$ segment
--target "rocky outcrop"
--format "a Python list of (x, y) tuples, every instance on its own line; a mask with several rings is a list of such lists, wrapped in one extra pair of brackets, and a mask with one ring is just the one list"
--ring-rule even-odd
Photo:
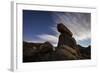
[(67, 36), (69, 35), (65, 33), (61, 33), (59, 37), (58, 46), (58, 47), (62, 45), (66, 45), (72, 47), (70, 48), (75, 48), (76, 44), (76, 42), (74, 38), (69, 36)]
[(83, 47), (79, 45), (77, 45), (76, 41), (73, 37), (73, 33), (63, 24), (61, 23), (57, 25), (58, 32), (60, 33), (58, 40), (58, 45), (55, 47), (49, 42), (48, 41), (43, 43), (33, 43), (23, 42), (23, 62), (33, 62), (48, 61), (53, 61), (68, 60), (73, 60), (86, 59), (90, 59), (91, 57), (91, 49), (90, 45), (89, 47)]
[(82, 58), (83, 59), (91, 59), (91, 46), (90, 45), (87, 47), (83, 47), (79, 45), (78, 46), (78, 47), (80, 51)]
[(33, 55), (39, 51), (39, 47), (43, 44), (41, 43), (33, 43), (23, 42), (23, 57), (33, 56), (31, 55)]
[(23, 62), (28, 62), (41, 61), (50, 60), (51, 58), (51, 54), (53, 51), (53, 45), (52, 44), (48, 42), (40, 43), (33, 43), (23, 42)]
[[(60, 33), (58, 44), (58, 49), (60, 47), (62, 50), (61, 46), (64, 46), (62, 47), (66, 48), (66, 51), (70, 50), (70, 51), (74, 50), (77, 54), (77, 57), (79, 55), (80, 57), (80, 52), (77, 46), (76, 41), (72, 36), (73, 35), (71, 31), (66, 27), (65, 28), (64, 24), (60, 23), (60, 25), (59, 23), (57, 27), (59, 28), (57, 28)], [(66, 46), (67, 47), (65, 47), (65, 46)]]
[(61, 23), (57, 25), (57, 28), (60, 33), (64, 33), (71, 37), (72, 37), (73, 34), (72, 33), (64, 24)]
[(68, 46), (62, 45), (64, 46), (59, 46), (61, 47), (57, 48), (56, 53), (58, 57), (58, 60), (74, 60), (78, 59), (78, 55), (76, 51), (72, 48)]
[(43, 54), (46, 53), (54, 51), (53, 50), (53, 45), (51, 43), (47, 42), (46, 42), (42, 44), (39, 49), (39, 52)]

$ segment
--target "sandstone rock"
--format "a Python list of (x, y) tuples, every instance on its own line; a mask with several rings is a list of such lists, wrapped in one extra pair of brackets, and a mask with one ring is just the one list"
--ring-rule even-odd
[(83, 59), (91, 59), (91, 46), (85, 47), (80, 46), (82, 45), (78, 45), (78, 47), (80, 51), (82, 58)]
[(23, 56), (26, 57), (34, 55), (32, 54), (35, 53), (36, 49), (36, 45), (35, 47), (32, 43), (28, 43), (24, 42), (23, 45)]
[[(60, 33), (57, 47), (56, 48), (49, 42), (39, 43), (31, 43), (23, 42), (23, 62), (32, 62), (47, 61), (56, 61), (60, 60), (58, 61), (63, 60), (71, 60), (86, 59), (90, 59), (91, 57), (91, 50), (90, 46), (85, 48), (78, 45), (77, 46), (76, 40), (71, 36), (73, 36), (72, 32), (63, 24), (61, 23), (57, 25), (57, 28)], [(54, 47), (55, 49), (54, 51)]]
[(75, 48), (76, 44), (76, 42), (74, 38), (66, 35), (67, 34), (60, 34), (58, 43), (58, 47), (62, 45), (66, 45), (72, 47), (70, 48)]
[(45, 42), (45, 43), (41, 45), (39, 49), (39, 53), (44, 53), (42, 54), (46, 53), (54, 51), (53, 50), (53, 45), (49, 42)]
[(64, 24), (61, 23), (57, 25), (57, 28), (60, 33), (64, 33), (69, 36), (72, 37), (73, 34), (72, 33)]
[(75, 50), (75, 49), (70, 48), (72, 47), (64, 46), (60, 46), (59, 49), (56, 50), (56, 53), (58, 57), (56, 58), (59, 60), (74, 60), (79, 59), (76, 51)]
[(66, 49), (65, 50), (70, 52), (72, 54), (76, 56), (78, 56), (77, 51), (74, 49), (68, 46), (64, 45), (58, 48)]
[(53, 48), (54, 48), (51, 43), (47, 42), (41, 43), (31, 43), (23, 42), (23, 62), (34, 62), (43, 61), (52, 60), (53, 55), (51, 58), (52, 53), (51, 55), (52, 51), (53, 53)]
[[(60, 32), (60, 35), (59, 35), (58, 46), (57, 46), (59, 48), (60, 47), (60, 48), (65, 48), (65, 45), (67, 49), (66, 50), (70, 52), (70, 51), (73, 51), (74, 50), (76, 53), (77, 54), (77, 57), (80, 57), (80, 51), (79, 48), (77, 46), (76, 40), (72, 37), (73, 34), (72, 33), (70, 30), (64, 25), (62, 23), (58, 24), (58, 26), (57, 26), (58, 30)], [(63, 47), (62, 47), (63, 46)], [(70, 51), (69, 50), (70, 50)]]

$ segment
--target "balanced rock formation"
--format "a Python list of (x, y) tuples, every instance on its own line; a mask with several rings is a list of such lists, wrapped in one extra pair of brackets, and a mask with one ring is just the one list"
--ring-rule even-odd
[[(74, 51), (75, 51), (74, 55), (76, 55), (78, 57), (80, 54), (79, 50), (77, 46), (76, 41), (72, 36), (73, 35), (72, 32), (63, 24), (61, 23), (57, 25), (57, 28), (60, 33), (58, 44), (58, 46), (56, 47), (63, 49), (61, 48), (66, 48), (67, 49), (65, 50), (70, 52), (70, 55), (74, 54), (71, 52)], [(74, 57), (73, 59), (75, 59)], [(67, 47), (65, 47), (65, 46), (66, 46)]]
[(74, 38), (71, 36), (73, 35), (72, 32), (63, 24), (61, 23), (56, 26), (59, 28), (57, 28), (60, 33), (58, 44), (58, 47), (64, 45), (71, 46), (69, 47), (75, 48), (76, 44), (76, 42)]
[(32, 62), (47, 61), (54, 61), (73, 60), (86, 59), (90, 59), (91, 57), (91, 46), (85, 47), (83, 47), (79, 45), (77, 45), (76, 41), (73, 37), (73, 33), (63, 24), (61, 23), (57, 25), (58, 32), (60, 33), (58, 40), (58, 45), (55, 47), (49, 42), (48, 41), (43, 43), (35, 43), (23, 42), (23, 62)]

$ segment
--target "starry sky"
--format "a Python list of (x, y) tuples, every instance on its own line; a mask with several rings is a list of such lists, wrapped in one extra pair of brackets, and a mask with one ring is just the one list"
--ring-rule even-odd
[(57, 30), (57, 25), (58, 23), (62, 23), (67, 27), (73, 32), (73, 36), (77, 42), (77, 44), (79, 44), (85, 47), (89, 46), (91, 43), (91, 14), (89, 13), (84, 13), (68, 12), (61, 12), (47, 11), (43, 11), (27, 10), (23, 10), (23, 41), (38, 43), (42, 43), (46, 41), (49, 41), (52, 45), (56, 46), (58, 41), (59, 34), (60, 34)]

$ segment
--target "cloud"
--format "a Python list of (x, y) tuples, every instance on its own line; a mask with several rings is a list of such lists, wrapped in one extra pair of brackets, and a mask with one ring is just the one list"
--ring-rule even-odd
[(57, 45), (58, 39), (56, 36), (47, 34), (41, 34), (43, 35), (38, 35), (39, 38), (45, 41), (48, 41), (54, 45), (54, 46)]
[(76, 40), (78, 45), (79, 44), (83, 46), (87, 46), (90, 45), (91, 41), (90, 43), (91, 39), (91, 27), (90, 23), (91, 25), (90, 21), (91, 22), (90, 18), (92, 18), (89, 16), (92, 16), (88, 13), (72, 13), (70, 12), (66, 13), (62, 12), (64, 13), (60, 12), (62, 13), (54, 12), (53, 13), (52, 17), (55, 23), (55, 25), (51, 26), (50, 25), (51, 30), (53, 30), (55, 34), (53, 35), (45, 33), (45, 34), (36, 35), (37, 38), (36, 39), (34, 38), (32, 42), (40, 43), (44, 43), (45, 41), (49, 41), (53, 46), (57, 46), (59, 35), (60, 34), (57, 30), (57, 25), (58, 23), (62, 23), (67, 27), (73, 32), (73, 36)]
[[(79, 45), (81, 41), (81, 44), (81, 45), (85, 46), (89, 45), (91, 43), (87, 43), (87, 45), (86, 44), (84, 45), (84, 41), (82, 44), (82, 41), (86, 40), (87, 41), (89, 39), (91, 39), (91, 24), (90, 26), (91, 22), (91, 19), (90, 21), (91, 15), (88, 13), (74, 13), (70, 12), (64, 13), (65, 12), (62, 13), (54, 12), (52, 16), (55, 21), (55, 23), (56, 23), (54, 27), (51, 27), (51, 29), (52, 29), (56, 32), (58, 31), (55, 29), (57, 25), (57, 23), (62, 23), (67, 27), (73, 32), (73, 36), (76, 40)], [(56, 36), (58, 34), (57, 32)]]
[(37, 35), (37, 39), (33, 39), (32, 43), (33, 42), (38, 43), (43, 43), (47, 41), (49, 41), (53, 46), (57, 46), (58, 39), (59, 38), (54, 35), (46, 34), (39, 34), (41, 35)]

